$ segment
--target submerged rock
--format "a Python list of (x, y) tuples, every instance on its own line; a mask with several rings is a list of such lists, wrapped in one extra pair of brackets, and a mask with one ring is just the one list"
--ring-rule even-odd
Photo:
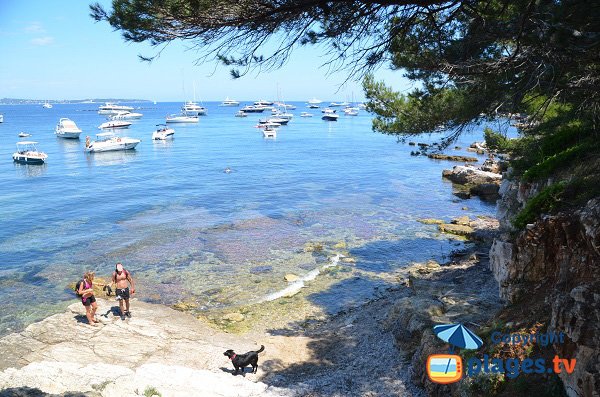
[(469, 237), (473, 235), (474, 231), (472, 227), (466, 225), (450, 224), (442, 224), (437, 226), (441, 233), (447, 233), (462, 236)]
[(430, 218), (420, 218), (422, 219), (417, 219), (418, 222), (425, 224), (442, 224), (446, 222), (440, 219)]
[(294, 282), (298, 280), (299, 280), (299, 276), (294, 274), (289, 273), (284, 276), (284, 280), (287, 282)]
[(443, 154), (436, 153), (432, 154), (429, 154), (428, 157), (432, 159), (448, 160), (452, 161), (465, 162), (476, 162), (479, 160), (475, 157), (472, 157), (456, 155), (449, 155)]

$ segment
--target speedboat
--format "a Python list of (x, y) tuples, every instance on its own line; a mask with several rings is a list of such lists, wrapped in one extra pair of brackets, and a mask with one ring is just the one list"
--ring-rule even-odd
[(240, 102), (232, 99), (229, 99), (228, 97), (218, 106), (239, 106)]
[(199, 122), (199, 118), (197, 115), (193, 116), (191, 116), (183, 114), (172, 114), (174, 115), (170, 115), (166, 116), (166, 123), (197, 123)]
[(108, 117), (111, 120), (122, 120), (135, 119), (139, 119), (144, 115), (141, 113), (131, 112), (127, 111), (118, 111), (118, 112)]
[(105, 122), (98, 126), (99, 129), (118, 129), (127, 128), (133, 123), (126, 121), (117, 120), (113, 120), (111, 121)]
[(165, 124), (160, 124), (158, 125), (157, 126), (157, 130), (153, 132), (152, 137), (153, 140), (166, 140), (173, 137), (175, 130), (166, 126)]
[(266, 138), (276, 138), (277, 134), (277, 129), (276, 129), (272, 127), (268, 127), (270, 128), (265, 128), (263, 131), (263, 136)]
[(240, 110), (246, 113), (261, 113), (267, 108), (266, 106), (252, 105), (249, 105), (245, 106)]
[(126, 137), (120, 137), (111, 132), (107, 132), (103, 133), (96, 134), (96, 141), (92, 142), (89, 141), (89, 137), (86, 138), (86, 143), (85, 152), (104, 152), (109, 151), (130, 150), (135, 148), (141, 141), (137, 139)]
[(322, 101), (318, 99), (315, 98), (308, 100), (308, 104), (318, 105), (318, 104), (322, 103)]
[(273, 129), (281, 126), (281, 124), (272, 122), (264, 122), (266, 123), (261, 123), (256, 126), (257, 128), (264, 129)]
[(134, 109), (133, 107), (121, 105), (118, 105), (114, 103), (110, 102), (107, 102), (103, 105), (99, 106), (98, 114), (117, 114), (118, 112), (125, 111), (130, 111)]
[(328, 121), (337, 121), (339, 117), (339, 113), (338, 115), (335, 110), (327, 108), (323, 110), (323, 114), (322, 119)]
[(275, 123), (281, 125), (286, 125), (289, 121), (289, 119), (277, 117), (271, 117), (271, 118), (260, 120), (259, 121), (260, 124)]
[(313, 114), (307, 112), (303, 112), (299, 115), (302, 117), (313, 117)]
[(53, 107), (51, 104), (46, 101), (42, 106), (44, 108), (49, 109)]
[(70, 139), (78, 139), (82, 131), (82, 130), (78, 128), (74, 121), (73, 121), (68, 118), (60, 118), (58, 123), (55, 129), (55, 135), (58, 137)]
[(3, 123), (4, 122), (4, 118), (3, 114), (0, 114), (0, 123)]
[(31, 135), (31, 134), (23, 132), (21, 132), (17, 135), (21, 138), (28, 137), (32, 136)]
[(319, 108), (319, 105), (315, 104), (310, 104), (309, 103), (308, 108), (315, 109)]
[(29, 141), (24, 141), (16, 143), (17, 150), (12, 156), (14, 161), (23, 164), (43, 164), (48, 157), (46, 153), (39, 152), (36, 147), (37, 142)]
[(235, 117), (247, 117), (247, 113), (241, 110), (239, 111), (235, 114)]
[(181, 108), (182, 114), (192, 116), (206, 115), (207, 109), (204, 107), (199, 105), (195, 102), (191, 101), (187, 101)]

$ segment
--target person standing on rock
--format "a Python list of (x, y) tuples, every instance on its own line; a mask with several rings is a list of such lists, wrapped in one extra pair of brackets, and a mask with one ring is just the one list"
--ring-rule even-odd
[(95, 326), (95, 322), (96, 323), (100, 322), (95, 319), (95, 314), (97, 309), (97, 305), (93, 289), (93, 280), (95, 276), (94, 272), (89, 271), (84, 274), (84, 278), (83, 282), (79, 286), (78, 291), (77, 291), (82, 300), (82, 303), (86, 309), (86, 316), (90, 325)]
[[(124, 320), (126, 316), (131, 318), (129, 298), (135, 293), (135, 289), (134, 282), (129, 272), (124, 269), (123, 265), (119, 262), (117, 263), (112, 277), (112, 281), (116, 286), (116, 295), (119, 302), (121, 319)], [(132, 287), (130, 292), (129, 284)], [(125, 310), (123, 309), (125, 304)]]

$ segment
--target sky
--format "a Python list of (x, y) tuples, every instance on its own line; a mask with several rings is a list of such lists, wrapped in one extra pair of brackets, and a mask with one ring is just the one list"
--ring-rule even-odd
[[(227, 97), (239, 100), (277, 99), (278, 90), (283, 100), (304, 101), (315, 97), (325, 100), (352, 100), (361, 101), (365, 98), (359, 81), (351, 81), (342, 86), (347, 76), (344, 72), (329, 73), (327, 68), (322, 66), (328, 59), (325, 48), (303, 47), (295, 51), (283, 67), (274, 71), (254, 72), (235, 80), (230, 77), (230, 68), (212, 61), (197, 65), (198, 53), (182, 42), (172, 43), (163, 50), (159, 58), (150, 63), (140, 61), (137, 54), (154, 55), (158, 50), (145, 43), (128, 43), (106, 22), (96, 23), (89, 15), (89, 5), (94, 0), (0, 0), (0, 98), (19, 98), (47, 100), (102, 98), (135, 98), (162, 101), (181, 101), (193, 99), (195, 86), (196, 99), (200, 101), (220, 101)], [(393, 71), (385, 66), (375, 72), (375, 77), (403, 92), (411, 88), (410, 84), (399, 71)], [(100, 0), (101, 5), (110, 10), (110, 1)]]

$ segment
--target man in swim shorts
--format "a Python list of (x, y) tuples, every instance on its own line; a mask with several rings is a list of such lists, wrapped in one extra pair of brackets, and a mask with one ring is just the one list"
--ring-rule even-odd
[[(131, 318), (129, 298), (135, 293), (135, 289), (134, 282), (129, 272), (125, 269), (121, 263), (117, 263), (112, 277), (112, 281), (116, 286), (116, 295), (119, 302), (121, 319), (124, 320), (126, 316)], [(131, 286), (131, 291), (129, 287), (129, 286)]]

